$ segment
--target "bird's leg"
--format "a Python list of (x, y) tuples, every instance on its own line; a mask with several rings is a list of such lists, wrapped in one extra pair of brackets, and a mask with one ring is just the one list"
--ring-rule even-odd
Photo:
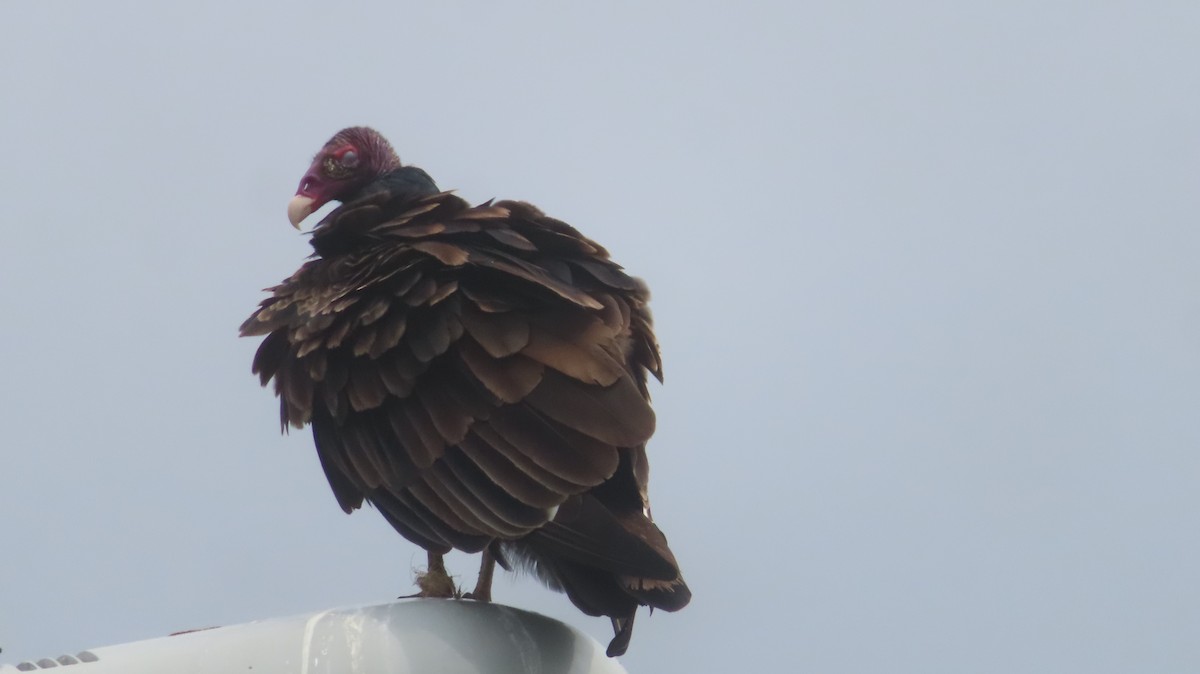
[(491, 602), (491, 587), (496, 563), (496, 559), (492, 554), (490, 548), (485, 548), (482, 552), (480, 569), (477, 584), (474, 590), (463, 597), (483, 602)]
[(445, 568), (442, 554), (428, 552), (428, 567), (425, 573), (417, 573), (416, 584), (421, 591), (413, 596), (427, 598), (450, 598), (459, 596), (459, 592)]

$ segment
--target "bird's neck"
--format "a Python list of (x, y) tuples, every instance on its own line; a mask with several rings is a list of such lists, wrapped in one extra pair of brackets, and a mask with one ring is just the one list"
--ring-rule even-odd
[(374, 226), (403, 211), (416, 200), (438, 193), (439, 189), (431, 177), (422, 169), (412, 166), (404, 166), (388, 172), (371, 182), (343, 201), (342, 205), (327, 215), (312, 231), (311, 243), (317, 254), (323, 257), (349, 252), (377, 242), (378, 238), (371, 235)]

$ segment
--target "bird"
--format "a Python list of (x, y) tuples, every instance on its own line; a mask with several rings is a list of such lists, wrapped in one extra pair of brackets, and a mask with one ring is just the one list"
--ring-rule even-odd
[[(241, 336), (262, 336), (251, 367), (265, 388), (273, 380), (283, 430), (311, 428), (319, 461), (339, 506), (348, 514), (370, 503), (401, 536), (427, 551), (429, 569), (417, 577), (420, 597), (464, 597), (490, 602), (494, 567), (529, 571), (588, 615), (609, 617), (614, 635), (606, 651), (611, 658), (626, 653), (638, 607), (677, 612), (689, 603), (692, 594), (650, 509), (646, 444), (656, 429), (647, 376), (662, 380), (662, 363), (643, 281), (627, 274), (601, 245), (525, 201), (492, 200), (473, 206), (452, 191), (441, 191), (425, 170), (403, 163), (387, 138), (368, 126), (340, 129), (315, 155), (286, 211), (295, 228), (325, 203), (340, 202), (310, 230), (312, 256), (291, 276), (272, 288), (240, 329)], [(441, 558), (451, 550), (483, 554), (475, 590), (461, 596)]]

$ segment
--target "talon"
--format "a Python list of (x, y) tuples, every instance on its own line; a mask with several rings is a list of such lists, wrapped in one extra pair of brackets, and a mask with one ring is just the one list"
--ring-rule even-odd
[(431, 598), (460, 598), (462, 594), (445, 568), (442, 556), (434, 553), (428, 553), (428, 569), (424, 572), (417, 572), (415, 582), (420, 591), (408, 597)]
[(477, 584), (474, 590), (463, 595), (464, 598), (487, 603), (492, 602), (491, 587), (496, 560), (490, 549), (485, 549), (482, 554), (480, 571)]

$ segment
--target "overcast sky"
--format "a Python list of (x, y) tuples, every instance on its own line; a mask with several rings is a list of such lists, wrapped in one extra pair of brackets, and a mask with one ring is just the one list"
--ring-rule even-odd
[[(357, 123), (379, 127), (402, 155), (471, 201), (521, 197), (576, 225), (651, 285), (667, 383), (653, 390), (660, 425), (650, 446), (654, 508), (696, 597), (681, 614), (640, 614), (625, 665), (633, 672), (1198, 672), (1200, 656), (1200, 3), (1111, 2), (701, 3), (131, 3), (6, 3), (0, 18), (0, 228), (0, 353), (4, 354), (0, 460), (0, 661), (40, 658), (187, 629), (387, 600), (408, 591), (423, 556), (370, 510), (345, 517), (330, 494), (306, 431), (279, 436), (277, 402), (248, 372), (256, 342), (235, 335), (268, 286), (293, 272), (310, 250), (285, 219), (285, 206), (314, 153), (335, 130)], [(606, 642), (611, 630), (529, 578), (499, 577), (497, 600), (563, 619)], [(473, 585), (475, 560), (458, 556), (451, 569)]]

